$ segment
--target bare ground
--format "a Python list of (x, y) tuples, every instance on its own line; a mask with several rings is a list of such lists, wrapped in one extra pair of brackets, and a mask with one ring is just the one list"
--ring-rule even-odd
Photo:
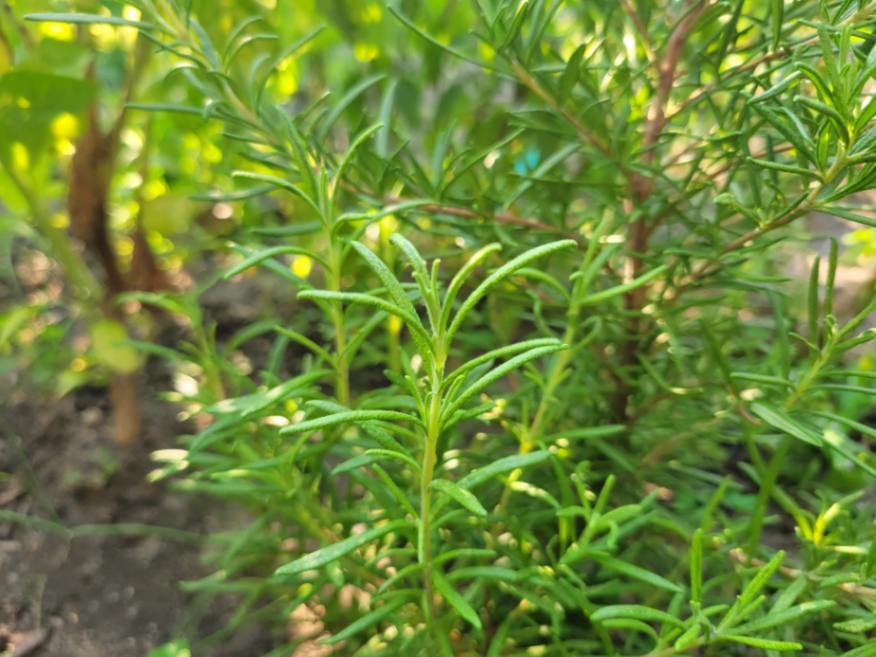
[[(160, 484), (147, 483), (151, 450), (173, 446), (180, 431), (173, 406), (155, 400), (155, 391), (147, 387), (142, 393), (144, 422), (141, 438), (133, 448), (119, 448), (110, 440), (111, 424), (105, 389), (82, 388), (45, 407), (20, 395), (0, 411), (0, 606), (0, 656), (75, 657), (144, 656), (157, 645), (190, 634), (204, 636), (221, 628), (235, 601), (199, 601), (179, 591), (179, 582), (204, 576), (210, 571), (202, 564), (203, 547), (198, 542), (174, 540), (135, 527), (125, 535), (103, 535), (107, 523), (135, 523), (180, 529), (195, 535), (234, 525), (233, 513), (215, 500), (173, 493)], [(270, 636), (256, 628), (220, 645), (199, 645), (198, 655), (254, 657), (270, 649)], [(67, 527), (81, 527), (72, 535), (22, 524), (21, 516), (46, 519)]]

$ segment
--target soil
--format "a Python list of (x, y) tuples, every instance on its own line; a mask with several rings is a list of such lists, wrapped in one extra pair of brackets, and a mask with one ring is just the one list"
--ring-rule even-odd
[[(121, 535), (74, 535), (21, 524), (21, 516), (43, 518), (67, 527), (98, 524), (98, 534), (110, 523), (133, 523), (181, 529), (196, 535), (240, 525), (239, 511), (223, 507), (215, 500), (170, 491), (163, 483), (147, 483), (146, 475), (153, 468), (149, 455), (153, 450), (175, 446), (176, 437), (183, 432), (172, 405), (158, 401), (156, 391), (167, 389), (163, 382), (152, 386), (147, 381), (142, 390), (143, 429), (137, 444), (124, 448), (114, 444), (107, 391), (101, 388), (80, 388), (59, 401), (43, 405), (19, 395), (4, 407), (0, 403), (0, 655), (47, 657), (87, 657), (146, 656), (151, 649), (173, 639), (208, 635), (222, 628), (234, 605), (234, 600), (197, 601), (179, 591), (179, 582), (206, 576), (211, 571), (202, 563), (203, 549), (199, 542), (172, 540), (145, 530)], [(271, 649), (270, 631), (254, 627), (217, 646), (199, 644), (194, 654), (218, 657), (256, 657)], [(9, 512), (21, 515), (11, 521)]]

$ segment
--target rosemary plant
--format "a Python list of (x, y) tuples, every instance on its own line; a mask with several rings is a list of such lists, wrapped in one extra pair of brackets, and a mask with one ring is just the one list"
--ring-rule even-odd
[[(873, 244), (876, 221), (866, 193), (876, 184), (875, 3), (869, 0), (620, 0), (616, 2), (515, 1), (274, 3), (131, 0), (136, 17), (109, 4), (99, 14), (31, 14), (31, 20), (133, 28), (156, 46), (152, 84), (129, 108), (143, 116), (181, 115), (220, 126), (225, 156), (217, 166), (219, 185), (201, 197), (234, 205), (242, 218), (225, 246), (225, 271), (185, 295), (151, 295), (148, 299), (192, 320), (193, 345), (162, 353), (208, 384), (179, 400), (206, 423), (160, 471), (183, 487), (234, 500), (250, 510), (251, 526), (217, 538), (214, 577), (184, 585), (194, 592), (241, 594), (239, 613), (218, 639), (250, 620), (269, 619), (277, 628), (277, 655), (289, 654), (290, 644), (347, 655), (630, 656), (793, 654), (841, 657), (876, 656), (876, 551), (873, 496), (874, 260), (860, 244)], [(289, 308), (274, 308), (223, 347), (199, 313), (199, 296), (221, 278), (237, 280), (258, 266), (288, 288)], [(231, 365), (227, 354), (256, 336), (272, 335), (273, 349), (251, 374)], [(309, 609), (322, 629), (313, 637), (283, 631), (300, 609)], [(847, 275), (854, 267), (871, 273), (856, 288)], [(827, 234), (810, 221), (816, 215), (833, 217)]]

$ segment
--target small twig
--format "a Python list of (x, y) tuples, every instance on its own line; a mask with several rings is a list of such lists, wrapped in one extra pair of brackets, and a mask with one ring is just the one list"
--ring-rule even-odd
[[(415, 208), (419, 211), (429, 214), (443, 214), (456, 217), (475, 219), (493, 219), (500, 223), (535, 229), (562, 235), (582, 242), (581, 234), (571, 233), (560, 228), (547, 224), (535, 219), (522, 217), (508, 212), (501, 212), (490, 215), (462, 207), (431, 203)], [(412, 200), (395, 196), (385, 196), (383, 200), (388, 205), (408, 202)]]
[(656, 98), (650, 109), (650, 113), (643, 140), (643, 146), (644, 150), (643, 159), (647, 164), (653, 160), (654, 154), (653, 147), (656, 143), (667, 121), (666, 111), (668, 102), (675, 80), (677, 68), (688, 36), (699, 17), (707, 5), (706, 0), (699, 0), (696, 6), (691, 9), (679, 22), (670, 36), (660, 66)]
[[(734, 160), (717, 168), (704, 172), (697, 180), (711, 181), (727, 172), (740, 164), (739, 160)], [(783, 153), (793, 150), (794, 146), (790, 144), (786, 144), (772, 148), (771, 152), (763, 151), (750, 155), (754, 159), (762, 159), (773, 153)], [(684, 166), (694, 164), (696, 160), (687, 160), (680, 163), (676, 158), (675, 161), (666, 163), (664, 167), (677, 166)]]
[(116, 114), (116, 117), (107, 135), (111, 149), (109, 158), (111, 167), (115, 168), (120, 135), (125, 123), (129, 105), (133, 99), (138, 84), (149, 60), (152, 52), (151, 45), (144, 37), (138, 36), (135, 46), (133, 60), (123, 93), (121, 102)]
[(15, 59), (15, 54), (11, 43), (3, 27), (2, 19), (0, 21), (0, 44), (6, 52), (10, 64), (14, 67)]
[[(742, 549), (738, 547), (730, 551), (730, 555), (733, 560), (743, 565), (752, 567), (761, 568), (766, 565), (765, 561), (747, 555)], [(876, 588), (873, 588), (849, 582), (838, 584), (838, 588), (850, 594), (869, 597), (876, 597)], [(783, 566), (777, 570), (780, 574), (790, 579), (795, 579), (802, 576), (809, 577), (809, 574), (799, 569)]]
[[(730, 71), (718, 80), (702, 87), (692, 94), (666, 117), (666, 121), (670, 121), (713, 92), (726, 85), (728, 79), (753, 70), (765, 63), (778, 59), (783, 59), (791, 54), (789, 50), (781, 49), (774, 52), (767, 53), (753, 60)], [(797, 47), (805, 47), (814, 43), (816, 39), (810, 39), (802, 43)]]
[(654, 48), (652, 43), (646, 26), (640, 15), (630, 0), (619, 0), (624, 11), (630, 19), (635, 27), (640, 37), (646, 56), (650, 63), (655, 64), (657, 60)]
[[(749, 231), (722, 247), (720, 254), (722, 256), (737, 250), (756, 239), (791, 222), (811, 209), (810, 205), (806, 204), (800, 206), (793, 210), (788, 212), (771, 222)], [(719, 270), (722, 266), (720, 262), (710, 261), (701, 264), (684, 280), (677, 285), (672, 295), (667, 295), (668, 300), (676, 299), (684, 291), (692, 287), (701, 279)]]
[[(658, 69), (657, 90), (648, 110), (642, 141), (642, 163), (647, 167), (653, 164), (656, 153), (656, 146), (667, 122), (666, 109), (675, 79), (677, 70), (687, 37), (707, 4), (705, 0), (698, 0), (697, 4), (689, 10), (672, 31)], [(668, 213), (664, 211), (659, 218), (651, 221), (643, 213), (630, 226), (627, 245), (629, 256), (625, 270), (625, 278), (630, 281), (640, 275), (646, 264), (643, 255), (647, 252), (650, 238), (659, 223)], [(622, 353), (622, 367), (635, 365), (639, 337), (642, 331), (642, 316), (639, 314), (646, 301), (649, 286), (642, 285), (624, 294), (624, 304), (630, 315), (625, 327), (626, 337)], [(653, 176), (646, 177), (635, 172), (629, 179), (630, 184), (631, 200), (641, 206), (652, 194), (655, 180)], [(628, 408), (631, 391), (629, 385), (621, 385), (613, 403), (614, 411), (619, 420), (628, 417)]]
[(2, 8), (8, 19), (10, 24), (17, 30), (21, 39), (30, 50), (34, 45), (34, 41), (30, 34), (21, 22), (17, 20), (13, 10), (8, 0), (2, 0)]
[(581, 139), (607, 157), (613, 160), (613, 156), (609, 148), (602, 140), (589, 130), (567, 109), (562, 107), (558, 100), (539, 83), (518, 61), (514, 60), (512, 64), (512, 69), (522, 84), (540, 98), (555, 111), (562, 115), (565, 120), (575, 129)]
[[(784, 59), (792, 54), (792, 50), (785, 48), (780, 48), (773, 52), (767, 53), (753, 60), (730, 71), (719, 79), (702, 87), (690, 96), (668, 116), (666, 120), (671, 120), (708, 95), (718, 89), (725, 86), (728, 78), (734, 77), (740, 74), (752, 71), (762, 64), (778, 59)], [(854, 24), (854, 23), (867, 17), (876, 10), (876, 6), (871, 4), (863, 7), (857, 12), (842, 22), (836, 27), (841, 27)], [(811, 36), (794, 45), (794, 50), (805, 48), (818, 42), (819, 36)]]
[(211, 542), (218, 540), (212, 537), (171, 527), (151, 525), (141, 523), (123, 522), (100, 524), (93, 523), (69, 526), (43, 518), (20, 513), (8, 510), (0, 510), (0, 521), (9, 522), (29, 527), (47, 533), (58, 534), (68, 539), (95, 538), (114, 536), (155, 536), (161, 539), (187, 543)]
[[(814, 187), (802, 202), (778, 217), (767, 223), (751, 230), (723, 246), (720, 252), (719, 257), (735, 251), (767, 233), (784, 226), (810, 211), (815, 207), (819, 194), (840, 174), (847, 164), (845, 156), (838, 156), (836, 160), (831, 167), (825, 174), (821, 184)], [(704, 262), (674, 288), (673, 293), (665, 295), (666, 302), (671, 302), (678, 298), (681, 293), (694, 286), (699, 280), (721, 269), (722, 265), (720, 260)]]

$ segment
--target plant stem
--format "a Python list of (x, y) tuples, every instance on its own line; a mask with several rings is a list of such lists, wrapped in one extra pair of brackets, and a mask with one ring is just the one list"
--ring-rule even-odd
[(443, 369), (435, 363), (432, 369), (430, 399), (428, 413), (426, 420), (426, 438), (424, 448), (420, 486), (420, 494), (421, 498), (418, 554), (419, 560), (423, 567), (423, 594), (425, 598), (425, 619), (432, 635), (437, 641), (435, 622), (437, 615), (434, 600), (431, 563), (432, 559), (431, 500), (431, 484), (437, 459), (437, 447), (440, 434), (441, 396)]
[(701, 639), (695, 641), (688, 646), (682, 649), (677, 649), (673, 646), (667, 646), (660, 648), (656, 648), (642, 657), (668, 657), (702, 647), (706, 642), (705, 640)]
[[(331, 317), (335, 333), (335, 367), (336, 371), (335, 392), (338, 403), (344, 406), (348, 406), (350, 402), (349, 373), (349, 367), (345, 353), (347, 343), (343, 304), (339, 301), (332, 301), (331, 306)], [(329, 289), (336, 291), (341, 291), (342, 265), (342, 246), (333, 238), (330, 253), (330, 265), (328, 273), (328, 279)]]
[[(530, 453), (535, 446), (540, 435), (541, 427), (546, 416), (550, 404), (554, 399), (554, 393), (564, 377), (565, 371), (571, 360), (571, 349), (566, 349), (555, 355), (548, 378), (535, 415), (532, 422), (525, 432), (518, 451), (520, 455)], [(512, 470), (508, 478), (498, 507), (503, 508), (507, 505), (513, 484), (522, 476), (522, 469)], [(575, 326), (571, 321), (566, 330), (564, 341), (567, 345), (574, 338)]]
[(199, 311), (196, 316), (197, 322), (192, 324), (199, 351), (203, 355), (201, 366), (209, 389), (215, 400), (221, 400), (226, 398), (225, 386), (223, 382), (221, 367), (215, 356), (216, 352), (216, 347), (212, 332), (208, 332), (204, 324), (202, 315)]
[[(822, 183), (812, 188), (803, 201), (790, 210), (780, 215), (771, 221), (749, 231), (743, 235), (722, 247), (720, 255), (725, 255), (733, 252), (765, 234), (788, 224), (811, 211), (815, 207), (819, 196), (839, 175), (848, 164), (848, 160), (844, 150), (839, 151), (834, 162), (825, 174)], [(704, 263), (693, 271), (687, 278), (679, 282), (673, 295), (666, 297), (670, 300), (676, 299), (681, 293), (694, 285), (697, 281), (719, 270), (722, 266), (720, 262), (710, 261)]]
[[(785, 435), (777, 447), (761, 476), (758, 496), (749, 526), (748, 552), (754, 552), (759, 543), (767, 504), (773, 494), (778, 474), (794, 440), (791, 436)], [(841, 149), (832, 165), (825, 174), (822, 184), (813, 188), (796, 210), (785, 214), (762, 227), (754, 230), (725, 247), (724, 253), (731, 251), (752, 239), (787, 223), (807, 212), (814, 207), (820, 194), (843, 170), (847, 164), (846, 152)], [(791, 410), (803, 396), (817, 377), (820, 371), (830, 359), (835, 339), (833, 337), (787, 399), (784, 405), (786, 411)], [(706, 269), (702, 267), (691, 276), (699, 277), (704, 274)]]
[[(789, 435), (784, 435), (761, 475), (760, 487), (749, 526), (749, 537), (746, 551), (753, 554), (759, 545), (767, 503), (773, 495), (779, 472), (795, 439)], [(816, 379), (820, 371), (829, 362), (834, 344), (831, 340), (798, 384), (783, 406), (785, 411), (789, 411), (796, 405)]]
[[(534, 448), (541, 433), (541, 429), (554, 398), (554, 393), (565, 376), (566, 368), (570, 365), (573, 353), (571, 346), (577, 337), (581, 307), (581, 302), (589, 286), (589, 280), (582, 276), (575, 281), (572, 291), (570, 304), (566, 314), (567, 323), (562, 342), (570, 347), (558, 353), (553, 358), (548, 379), (532, 422), (525, 433), (519, 449), (519, 454), (526, 454)], [(513, 483), (520, 479), (523, 470), (515, 470), (509, 476), (499, 506), (503, 507), (507, 504)], [(595, 247), (588, 249), (581, 267), (582, 272), (590, 263), (595, 252)], [(598, 239), (598, 231), (594, 239)]]

